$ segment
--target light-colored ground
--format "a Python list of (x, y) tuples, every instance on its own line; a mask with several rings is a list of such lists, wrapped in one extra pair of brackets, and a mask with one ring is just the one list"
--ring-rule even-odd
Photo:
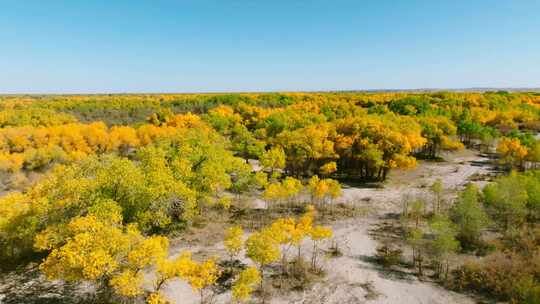
[(433, 304), (438, 303), (442, 304), (451, 303), (475, 303), (465, 295), (456, 294), (431, 283), (419, 281), (413, 274), (397, 271), (386, 271), (369, 260), (374, 255), (378, 242), (370, 237), (368, 231), (374, 220), (368, 219), (359, 223), (353, 220), (340, 223), (334, 226), (336, 237), (341, 240), (344, 255), (338, 258), (328, 259), (325, 264), (327, 271), (327, 276), (324, 281), (315, 285), (311, 289), (300, 294), (296, 294), (277, 299), (271, 303), (327, 303), (331, 304), (346, 303), (428, 303)]
[[(403, 195), (424, 196), (432, 182), (440, 178), (448, 191), (463, 187), (473, 175), (490, 174), (489, 167), (482, 163), (488, 160), (470, 151), (464, 151), (447, 156), (447, 162), (421, 162), (415, 170), (393, 172), (383, 188), (370, 188), (344, 187), (342, 201), (371, 207), (376, 210), (374, 214), (364, 218), (346, 220), (333, 225), (335, 238), (339, 241), (343, 256), (324, 260), (324, 266), (328, 275), (321, 282), (316, 284), (309, 290), (273, 296), (267, 303), (314, 303), (382, 303), (424, 303), (428, 304), (475, 303), (470, 297), (449, 291), (433, 283), (421, 281), (411, 274), (397, 271), (393, 272), (384, 271), (369, 260), (374, 256), (378, 243), (368, 232), (387, 214), (400, 212)], [(172, 302), (185, 304), (198, 303), (200, 297), (193, 292), (187, 284), (181, 281), (173, 281), (166, 287), (165, 294)], [(223, 255), (223, 245), (219, 243), (205, 248), (194, 248), (180, 244), (172, 249), (174, 253), (186, 249), (206, 255)], [(212, 303), (230, 303), (230, 293), (226, 292), (215, 296)]]

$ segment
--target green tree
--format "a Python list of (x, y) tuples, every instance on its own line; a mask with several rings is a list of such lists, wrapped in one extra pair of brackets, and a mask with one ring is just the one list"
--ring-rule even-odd
[(424, 238), (424, 231), (420, 228), (412, 228), (408, 233), (406, 238), (406, 242), (410, 245), (412, 249), (413, 259), (413, 266), (418, 267), (418, 273), (421, 277), (423, 275), (423, 271), (424, 253), (426, 245), (426, 242)]
[(264, 153), (260, 156), (260, 163), (263, 168), (270, 170), (270, 175), (272, 176), (275, 170), (282, 169), (285, 167), (286, 161), (286, 156), (284, 151), (281, 147), (277, 146), (272, 148)]
[(477, 244), (480, 238), (482, 231), (489, 225), (489, 219), (484, 209), (479, 200), (479, 190), (475, 185), (469, 184), (463, 191), (459, 193), (457, 200), (450, 211), (450, 217), (457, 227), (458, 234), (457, 237), (461, 241), (462, 245), (467, 246)]
[(441, 206), (442, 204), (444, 187), (441, 179), (437, 179), (429, 188), (431, 192), (434, 196), (435, 198), (433, 206), (433, 212), (434, 214), (438, 214), (441, 210)]
[(509, 228), (519, 226), (525, 222), (527, 214), (527, 207), (528, 195), (524, 186), (515, 173), (509, 176), (500, 178), (493, 183), (486, 186), (483, 190), (486, 205), (492, 216), (500, 227), (506, 232)]
[(445, 216), (441, 216), (439, 215), (432, 219), (430, 223), (430, 227), (433, 237), (429, 242), (429, 251), (434, 263), (436, 274), (440, 276), (443, 272), (446, 280), (448, 278), (450, 257), (459, 249), (459, 243), (456, 237), (457, 233), (454, 224)]

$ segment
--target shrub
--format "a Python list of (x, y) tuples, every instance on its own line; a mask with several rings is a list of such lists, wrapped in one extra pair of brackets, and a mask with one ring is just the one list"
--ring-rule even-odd
[(398, 248), (394, 249), (389, 245), (382, 245), (376, 248), (376, 258), (379, 263), (385, 267), (391, 267), (400, 263), (402, 259), (402, 250)]
[(454, 271), (453, 287), (459, 290), (472, 290), (483, 293), (497, 298), (501, 300), (509, 300), (520, 303), (539, 303), (523, 301), (530, 298), (534, 298), (534, 294), (540, 289), (540, 282), (536, 279), (539, 272), (538, 266), (532, 267), (530, 261), (519, 255), (513, 253), (507, 254), (498, 252), (488, 256), (483, 262), (472, 262), (466, 264)]

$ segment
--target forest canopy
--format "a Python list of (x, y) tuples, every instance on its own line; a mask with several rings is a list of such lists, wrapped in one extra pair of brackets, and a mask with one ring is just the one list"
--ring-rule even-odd
[[(448, 259), (447, 253), (478, 245), (483, 231), (491, 225), (506, 235), (518, 228), (535, 226), (540, 216), (538, 171), (534, 171), (540, 161), (540, 145), (536, 136), (540, 129), (540, 93), (384, 92), (377, 93), (330, 92), (323, 93), (154, 94), (142, 95), (46, 95), (0, 96), (0, 176), (4, 193), (0, 200), (0, 260), (6, 265), (39, 260), (39, 268), (48, 278), (69, 281), (89, 281), (111, 290), (121, 299), (143, 296), (148, 303), (166, 303), (158, 291), (166, 282), (177, 277), (185, 280), (202, 296), (217, 281), (221, 271), (216, 258), (195, 261), (188, 251), (173, 259), (168, 258), (169, 236), (183, 233), (212, 210), (226, 214), (244, 194), (261, 196), (266, 208), (286, 208), (287, 215), (253, 231), (244, 243), (242, 227), (230, 227), (224, 242), (231, 260), (244, 249), (253, 266), (231, 275), (237, 279), (231, 289), (234, 298), (243, 302), (264, 281), (267, 265), (280, 262), (283, 274), (287, 272), (286, 250), (296, 247), (300, 261), (302, 242), (309, 239), (313, 242), (311, 269), (317, 269), (321, 241), (332, 237), (332, 229), (314, 223), (317, 211), (342, 195), (341, 182), (384, 182), (392, 171), (414, 169), (419, 161), (443, 159), (446, 152), (470, 148), (492, 156), (501, 172), (524, 171), (500, 178), (481, 191), (471, 186), (459, 193), (455, 206), (442, 213), (439, 200), (429, 224), (430, 253), (440, 259)], [(420, 253), (428, 233), (420, 230), (422, 202), (415, 202), (407, 215), (417, 223), (408, 236), (415, 255)], [(157, 274), (153, 292), (144, 289), (144, 270), (154, 269)], [(465, 278), (477, 269), (469, 265), (459, 269)], [(443, 186), (439, 184), (429, 189), (440, 198)], [(535, 274), (528, 274), (525, 283), (537, 284)], [(515, 258), (538, 256), (515, 251)], [(304, 202), (299, 211), (293, 205), (300, 201)], [(444, 264), (437, 262), (438, 272)], [(501, 292), (501, 297), (513, 297)], [(298, 218), (290, 216), (294, 210)]]

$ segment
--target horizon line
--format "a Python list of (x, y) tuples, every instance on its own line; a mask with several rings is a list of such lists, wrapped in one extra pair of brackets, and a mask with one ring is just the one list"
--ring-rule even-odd
[(483, 93), (491, 91), (507, 91), (509, 92), (536, 93), (540, 92), (540, 87), (488, 87), (479, 86), (477, 87), (447, 88), (391, 88), (369, 89), (357, 89), (315, 90), (276, 90), (232, 91), (221, 90), (211, 91), (161, 91), (133, 92), (126, 91), (94, 92), (36, 92), (30, 93), (26, 92), (6, 93), (0, 92), (0, 96), (17, 96), (24, 95), (28, 96), (37, 95), (55, 95), (59, 96), (80, 95), (174, 95), (217, 94), (267, 94), (274, 93), (278, 94), (293, 93), (364, 93), (389, 92), (442, 92), (446, 91), (455, 92), (474, 92)]

